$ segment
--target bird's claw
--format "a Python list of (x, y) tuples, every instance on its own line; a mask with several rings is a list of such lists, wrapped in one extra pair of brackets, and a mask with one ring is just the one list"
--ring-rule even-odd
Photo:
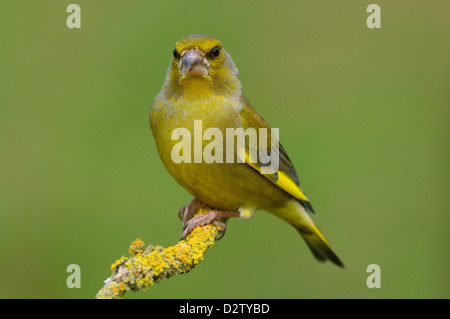
[(226, 226), (225, 222), (227, 218), (234, 217), (239, 217), (240, 213), (237, 211), (222, 211), (214, 210), (208, 212), (204, 214), (197, 215), (187, 221), (185, 225), (182, 226), (184, 230), (182, 235), (181, 240), (185, 239), (197, 226), (201, 226), (206, 225), (212, 223), (219, 226), (219, 236), (215, 239), (217, 240), (221, 239), (224, 235), (226, 230)]
[(180, 219), (182, 219), (183, 223), (183, 228), (184, 230), (187, 226), (188, 221), (196, 214), (200, 207), (203, 203), (199, 200), (196, 198), (194, 198), (186, 205), (180, 208), (178, 214)]

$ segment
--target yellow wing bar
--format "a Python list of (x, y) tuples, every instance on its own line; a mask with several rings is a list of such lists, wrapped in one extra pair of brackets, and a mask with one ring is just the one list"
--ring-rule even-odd
[[(303, 192), (300, 188), (292, 179), (286, 172), (278, 170), (276, 174), (260, 174), (262, 175), (273, 183), (281, 189), (299, 200), (303, 202), (309, 202), (309, 201)], [(249, 154), (246, 150), (245, 155), (245, 163), (261, 173), (261, 168), (257, 165), (256, 165), (255, 161), (250, 161)]]

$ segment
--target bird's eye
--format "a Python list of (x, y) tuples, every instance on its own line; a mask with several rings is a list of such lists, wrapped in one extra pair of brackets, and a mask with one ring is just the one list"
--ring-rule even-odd
[(217, 46), (213, 48), (211, 52), (212, 57), (217, 58), (219, 57), (220, 53), (220, 48)]
[(174, 49), (173, 52), (173, 57), (176, 59), (180, 57), (180, 56), (176, 49)]

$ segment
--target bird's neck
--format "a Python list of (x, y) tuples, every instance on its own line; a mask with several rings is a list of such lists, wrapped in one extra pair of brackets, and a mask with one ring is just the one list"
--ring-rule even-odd
[(214, 84), (210, 77), (196, 76), (194, 77), (186, 77), (180, 78), (177, 84), (169, 83), (164, 90), (166, 93), (166, 98), (171, 99), (176, 99), (181, 98), (188, 101), (208, 101), (213, 100), (218, 97), (237, 97), (241, 95), (241, 85), (238, 79), (237, 81), (230, 83), (221, 83), (221, 85)]
[(180, 79), (180, 87), (181, 93), (185, 98), (195, 100), (207, 100), (213, 98), (216, 92), (213, 90), (213, 86), (210, 79), (206, 77), (202, 76), (196, 76), (194, 77), (185, 77)]

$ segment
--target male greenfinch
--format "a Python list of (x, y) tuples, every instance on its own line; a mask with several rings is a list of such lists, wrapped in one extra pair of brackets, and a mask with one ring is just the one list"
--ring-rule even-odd
[[(224, 49), (221, 42), (210, 36), (197, 34), (182, 38), (176, 43), (172, 59), (162, 89), (153, 101), (150, 113), (150, 124), (160, 158), (166, 168), (179, 184), (195, 197), (193, 201), (180, 210), (183, 220), (183, 239), (197, 226), (213, 222), (219, 224), (224, 231), (223, 221), (230, 217), (251, 218), (257, 210), (265, 210), (293, 225), (304, 239), (315, 257), (322, 262), (328, 260), (341, 267), (345, 266), (310, 217), (314, 213), (310, 202), (302, 190), (295, 170), (285, 150), (278, 142), (270, 127), (249, 102), (242, 92), (237, 69), (231, 57)], [(231, 139), (227, 134), (231, 128), (236, 132), (239, 128), (246, 132), (261, 132), (261, 128), (268, 131), (268, 135), (257, 134), (258, 143), (252, 146), (245, 145), (244, 149), (232, 148), (236, 152), (232, 156), (216, 153), (227, 149), (225, 144)], [(202, 133), (214, 128), (216, 133), (202, 138), (200, 144), (195, 137), (188, 142), (189, 149), (182, 149), (184, 161), (174, 160), (174, 150), (181, 151), (179, 144), (180, 132), (189, 137), (198, 133), (198, 123), (201, 123)], [(214, 160), (191, 160), (191, 150), (204, 152), (214, 135), (216, 145)], [(271, 172), (263, 171), (268, 161), (259, 155), (264, 147), (267, 154), (276, 155), (278, 166)], [(202, 203), (215, 208), (208, 213), (193, 216)], [(216, 141), (221, 136), (226, 136), (226, 141)], [(254, 134), (249, 133), (245, 138), (249, 141)], [(224, 161), (231, 158), (235, 161)]]

